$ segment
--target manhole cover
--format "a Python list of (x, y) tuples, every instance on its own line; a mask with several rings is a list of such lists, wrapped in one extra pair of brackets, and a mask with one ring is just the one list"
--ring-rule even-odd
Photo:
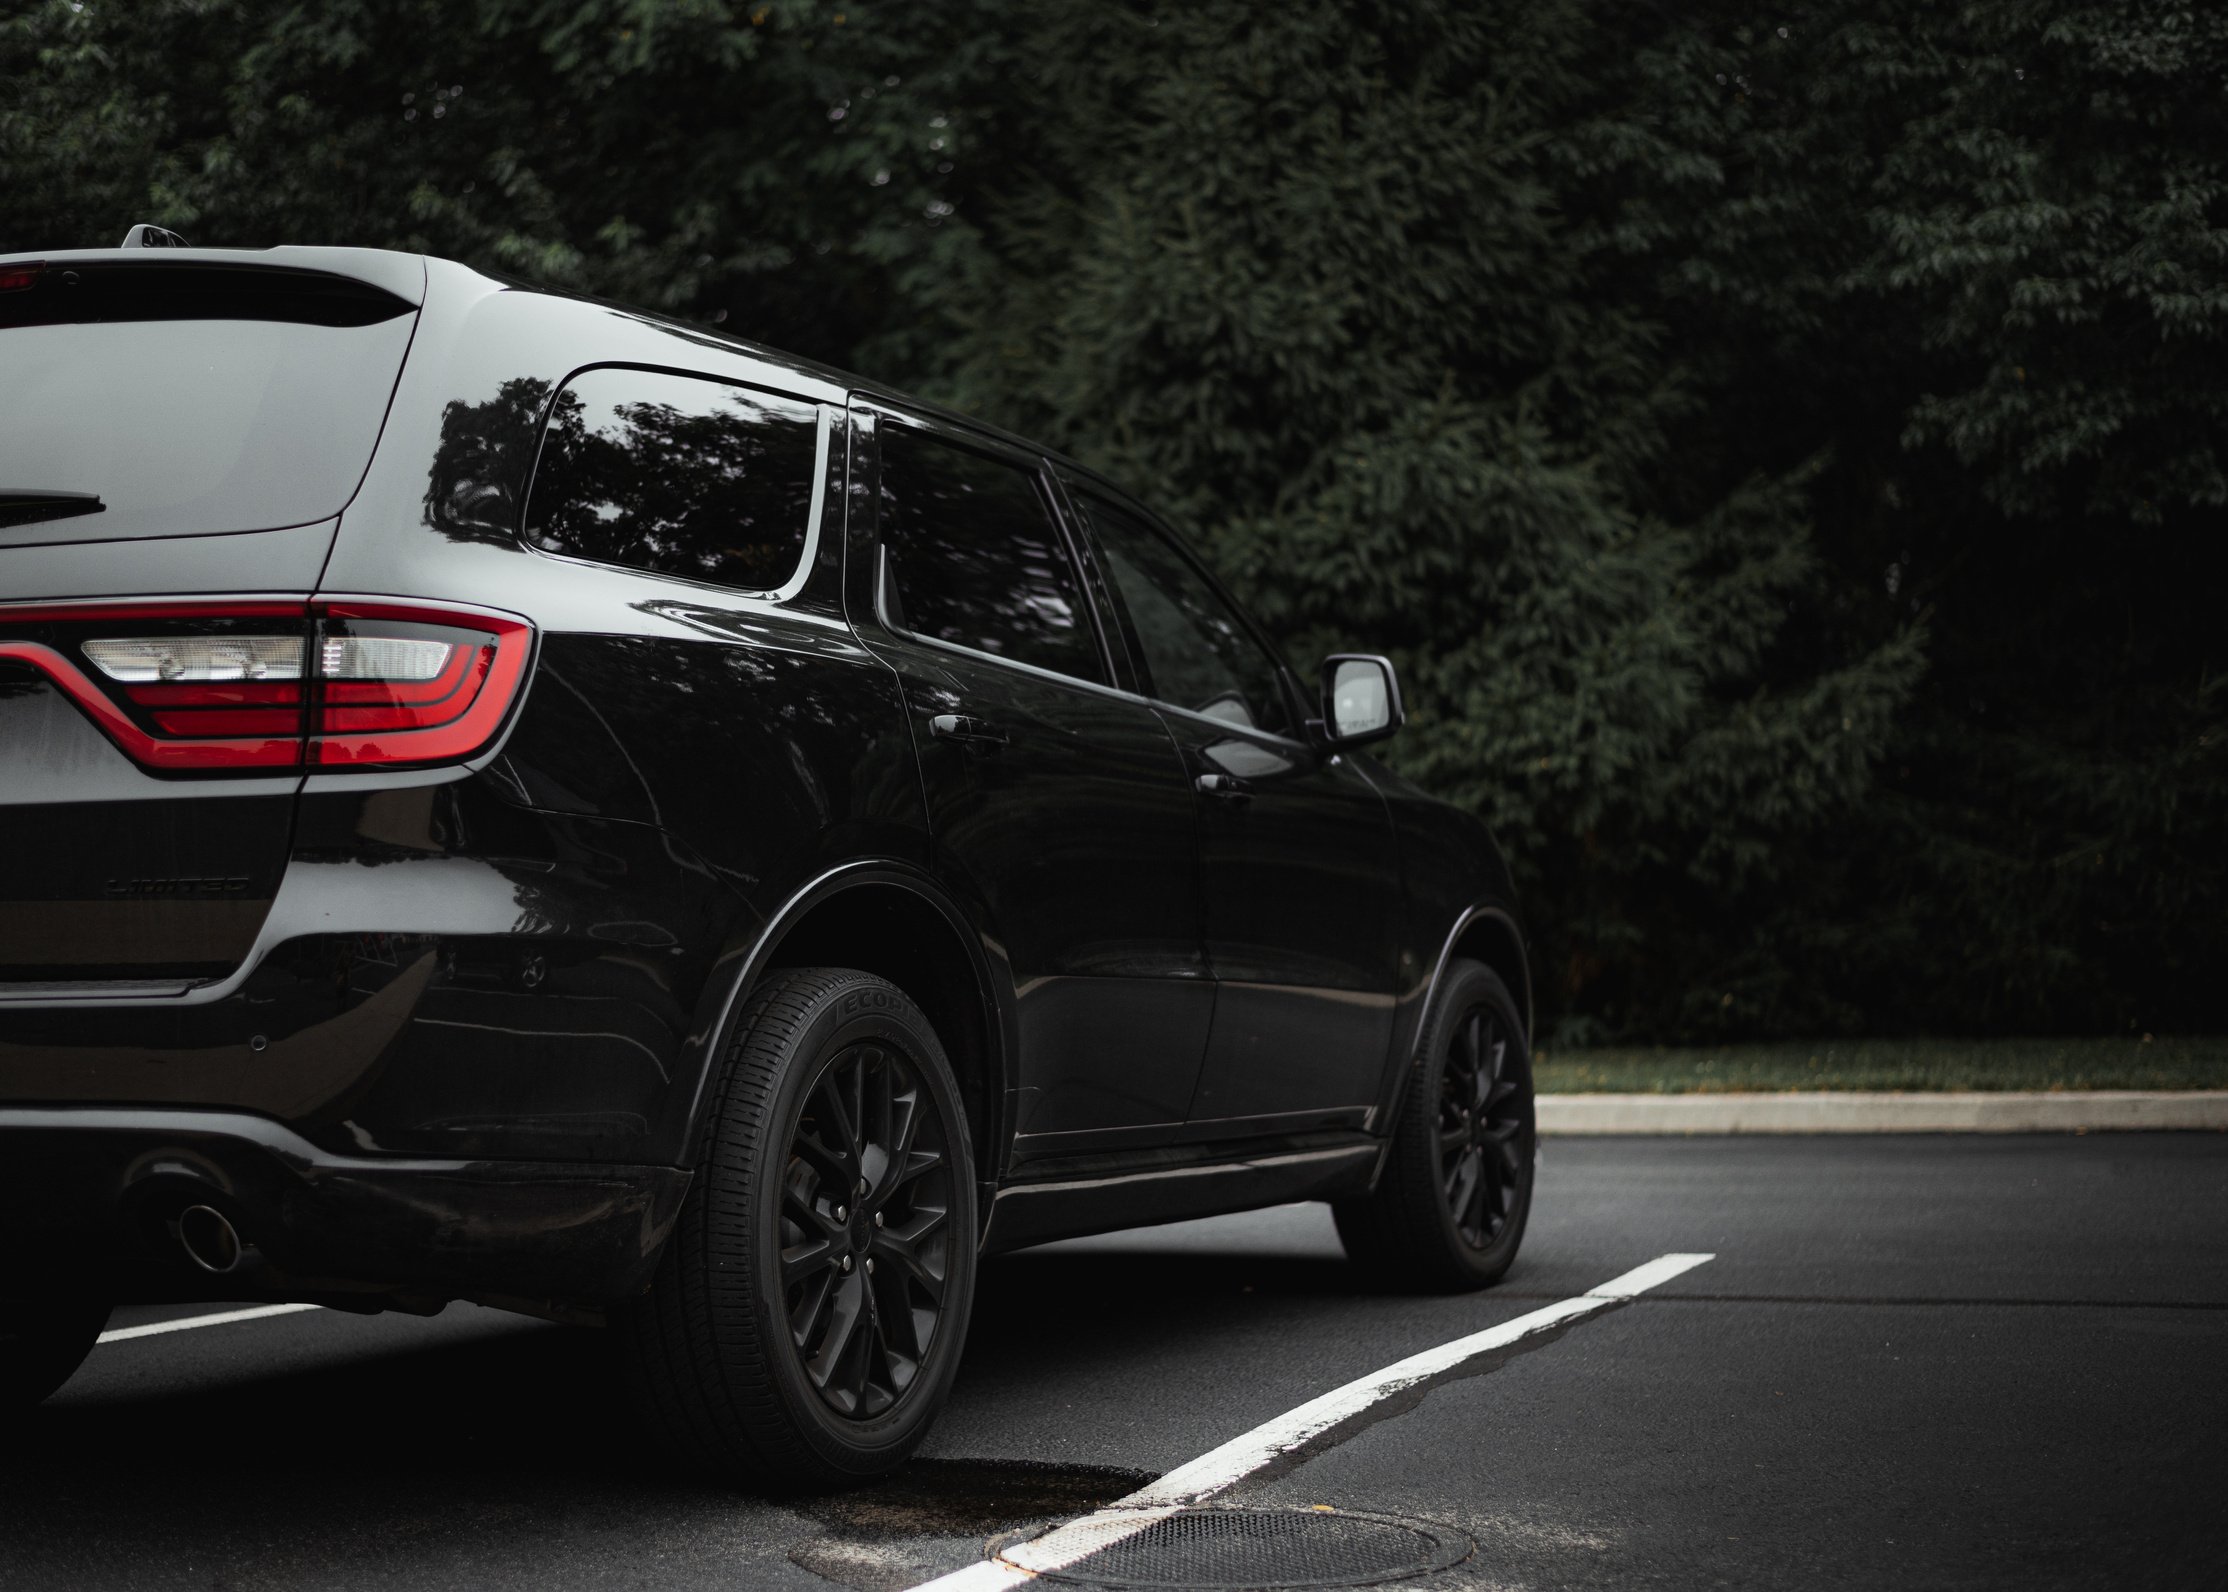
[(1109, 1511), (1072, 1525), (1012, 1540), (995, 1550), (995, 1559), (1051, 1583), (1121, 1592), (1145, 1592), (1149, 1589), (1274, 1589), (1367, 1586), (1441, 1570), (1466, 1558), (1475, 1546), (1467, 1535), (1451, 1527), (1382, 1515), (1322, 1509), (1209, 1507), (1175, 1511)]

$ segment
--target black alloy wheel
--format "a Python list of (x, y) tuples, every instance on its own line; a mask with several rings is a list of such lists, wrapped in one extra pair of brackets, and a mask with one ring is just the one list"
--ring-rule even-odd
[(781, 1207), (781, 1266), (791, 1343), (808, 1380), (830, 1408), (847, 1419), (869, 1418), (886, 1412), (913, 1386), (943, 1321), (951, 1237), (951, 1171), (945, 1128), (915, 1068), (893, 1047), (871, 1041), (854, 1044), (828, 1058), (809, 1089), (790, 1144)]
[(1506, 1227), (1528, 1182), (1526, 1169), (1532, 1147), (1532, 1107), (1522, 1065), (1511, 1056), (1516, 1043), (1491, 1005), (1480, 1004), (1457, 1016), (1441, 1076), (1439, 1131), (1441, 1184), (1456, 1230), (1473, 1249), (1486, 1250)]
[(1504, 1274), (1518, 1253), (1529, 1213), (1536, 1160), (1536, 1124), (1528, 1045), (1520, 1011), (1502, 978), (1482, 963), (1458, 958), (1446, 967), (1419, 1036), (1413, 1069), (1391, 1128), (1391, 1144), (1377, 1187), (1367, 1195), (1333, 1204), (1342, 1244), (1357, 1265), (1392, 1286), (1451, 1291), (1482, 1287)]
[(841, 1487), (886, 1474), (908, 1459), (945, 1401), (965, 1341), (978, 1243), (972, 1157), (961, 1093), (937, 1036), (917, 1005), (888, 980), (849, 968), (805, 968), (773, 971), (744, 1008), (711, 1104), (695, 1174), (647, 1295), (613, 1313), (622, 1366), (637, 1408), (657, 1438), (708, 1470), (748, 1487), (787, 1493)]

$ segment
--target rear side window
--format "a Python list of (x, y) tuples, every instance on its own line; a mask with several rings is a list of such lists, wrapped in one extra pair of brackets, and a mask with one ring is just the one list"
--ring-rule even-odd
[(373, 286), (315, 272), (234, 266), (77, 262), (8, 269), (0, 284), (0, 545), (270, 530), (327, 519), (346, 505), (369, 465), (416, 320), (414, 306)]
[(1097, 645), (1069, 553), (1029, 471), (902, 425), (885, 425), (881, 432), (880, 536), (889, 560), (897, 611), (888, 617), (900, 627), (920, 635), (1082, 679), (1103, 680)]
[(813, 404), (718, 380), (631, 368), (607, 367), (584, 371), (561, 389), (552, 406), (529, 495), (525, 534), (539, 548), (596, 561), (753, 591), (777, 591), (799, 570), (806, 549), (818, 463), (818, 414)]
[(1295, 730), (1274, 659), (1253, 638), (1228, 604), (1163, 534), (1136, 515), (1094, 495), (1079, 495), (1117, 599), (1145, 662), (1156, 698), (1210, 718), (1288, 736)]

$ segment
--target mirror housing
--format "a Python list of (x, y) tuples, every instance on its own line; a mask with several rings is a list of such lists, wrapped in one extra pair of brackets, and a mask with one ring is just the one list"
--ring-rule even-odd
[(1388, 737), (1404, 724), (1405, 714), (1395, 668), (1386, 656), (1362, 654), (1332, 654), (1324, 660), (1321, 670), (1322, 735), (1332, 745), (1357, 746)]

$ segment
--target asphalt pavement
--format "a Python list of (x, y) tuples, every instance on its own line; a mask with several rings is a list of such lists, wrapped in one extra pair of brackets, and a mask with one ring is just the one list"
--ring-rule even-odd
[[(1306, 1458), (1242, 1483), (1228, 1503), (1310, 1506), (1418, 1518), (1476, 1543), (1466, 1561), (1411, 1584), (1430, 1587), (2219, 1587), (2228, 1583), (2228, 1135), (1991, 1137), (1552, 1139), (1545, 1148), (1535, 1219), (1521, 1259), (1501, 1288), (1459, 1299), (1374, 1295), (1349, 1274), (1323, 1210), (1303, 1206), (1053, 1246), (987, 1263), (968, 1355), (951, 1404), (920, 1460), (893, 1483), (833, 1500), (772, 1502), (710, 1487), (667, 1463), (614, 1405), (600, 1336), (459, 1305), (432, 1319), (310, 1311), (110, 1342), (0, 1446), (0, 1589), (904, 1588), (981, 1558), (988, 1537), (1088, 1511), (1343, 1382), (1588, 1289), (1668, 1251), (1711, 1251), (1716, 1258), (1653, 1291), (1389, 1403)], [(119, 1311), (117, 1327), (203, 1313), (203, 1306)]]

